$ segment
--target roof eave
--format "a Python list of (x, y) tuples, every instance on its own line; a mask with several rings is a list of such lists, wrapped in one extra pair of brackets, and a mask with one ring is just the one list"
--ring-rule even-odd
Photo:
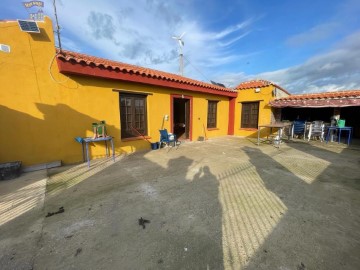
[(57, 58), (57, 62), (58, 66), (60, 72), (66, 74), (73, 74), (93, 77), (109, 79), (125, 81), (129, 82), (140, 83), (171, 88), (198, 92), (224, 96), (231, 97), (237, 97), (237, 92), (230, 92), (230, 91), (207, 88), (197, 85), (193, 85), (175, 81), (173, 80), (168, 80), (164, 78), (154, 78), (150, 76), (144, 76), (140, 74), (116, 70), (104, 69), (94, 66), (85, 65), (76, 62), (74, 63), (69, 62), (61, 58)]

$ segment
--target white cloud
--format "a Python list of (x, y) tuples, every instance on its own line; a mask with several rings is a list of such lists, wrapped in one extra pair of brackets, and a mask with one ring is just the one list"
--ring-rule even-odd
[(315, 92), (354, 89), (360, 89), (360, 32), (356, 32), (346, 38), (330, 51), (311, 58), (304, 63), (300, 65), (278, 70), (251, 75), (242, 73), (234, 74), (226, 74), (217, 78), (218, 81), (222, 81), (227, 85), (235, 86), (240, 82), (252, 79), (264, 79), (272, 81), (278, 84), (293, 93)]
[[(186, 32), (184, 39), (185, 45), (183, 49), (186, 57), (200, 69), (204, 70), (234, 61), (240, 57), (231, 54), (228, 49), (238, 41), (243, 38), (250, 32), (249, 27), (253, 23), (251, 19), (227, 27), (216, 32), (204, 28), (201, 22), (195, 20), (188, 15), (191, 11), (183, 11), (181, 3), (152, 0), (126, 1), (117, 2), (88, 0), (89, 1), (68, 1), (62, 0), (58, 5), (59, 22), (62, 28), (62, 36), (65, 41), (64, 47), (71, 50), (78, 48), (83, 52), (89, 51), (98, 53), (94, 55), (115, 60), (175, 73), (178, 73), (178, 43), (170, 37)], [(185, 69), (185, 76), (198, 79), (202, 76), (193, 73), (193, 69)], [(46, 14), (52, 14), (52, 1), (47, 0), (45, 4), (45, 10)]]
[(212, 35), (216, 39), (220, 39), (225, 37), (229, 35), (242, 29), (243, 29), (250, 24), (252, 20), (248, 20), (246, 21), (245, 21), (236, 25), (227, 27), (227, 28), (219, 32)]
[(223, 47), (226, 47), (233, 44), (234, 43), (248, 35), (251, 32), (246, 32), (232, 39), (227, 41), (219, 42), (218, 44)]
[(326, 23), (319, 25), (316, 26), (305, 32), (292, 36), (291, 37), (287, 39), (286, 43), (291, 46), (299, 46), (306, 45), (310, 43), (315, 43), (326, 39), (335, 33), (336, 33), (337, 29), (340, 29), (340, 24), (335, 22), (329, 22), (331, 23)]
[[(249, 33), (255, 33), (253, 26), (255, 21), (260, 19), (254, 17), (214, 31), (192, 17), (199, 11), (191, 10), (191, 4), (186, 4), (187, 10), (183, 10), (183, 6), (180, 1), (145, 0), (131, 1), (103, 1), (87, 0), (71, 1), (63, 0), (58, 2), (58, 13), (63, 45), (66, 49), (92, 54), (97, 56), (174, 73), (178, 73), (178, 43), (170, 37), (186, 32), (183, 38), (185, 45), (183, 49), (186, 60), (185, 76), (201, 80), (207, 79), (204, 74), (212, 74), (207, 76), (214, 80), (233, 87), (243, 81), (256, 78), (274, 81), (293, 93), (302, 92), (360, 88), (360, 32), (353, 34), (331, 50), (320, 55), (309, 58), (304, 64), (257, 74), (247, 74), (243, 72), (228, 73), (220, 75), (226, 68), (234, 68), (237, 62), (254, 53), (241, 54), (234, 49), (240, 39), (247, 42)], [(308, 31), (291, 37), (286, 40), (288, 45), (302, 45), (325, 39), (331, 35), (331, 29), (338, 29), (338, 22), (333, 18), (329, 18), (329, 22), (314, 27)], [(45, 0), (45, 14), (53, 14), (52, 1)]]

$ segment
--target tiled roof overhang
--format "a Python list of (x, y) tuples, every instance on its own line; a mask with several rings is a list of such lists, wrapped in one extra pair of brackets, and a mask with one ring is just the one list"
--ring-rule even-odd
[(118, 80), (130, 82), (147, 84), (152, 85), (171, 88), (180, 90), (184, 90), (231, 97), (237, 97), (237, 92), (231, 89), (221, 87), (194, 80), (188, 78), (173, 74), (123, 63), (95, 57), (73, 52), (63, 50), (56, 55), (58, 67), (60, 72), (66, 74), (71, 74), (82, 75), (101, 78)]
[(235, 89), (240, 90), (244, 90), (252, 88), (256, 88), (265, 87), (271, 85), (285, 92), (286, 94), (291, 95), (288, 91), (276, 84), (272, 82), (265, 80), (250, 80), (252, 81), (248, 81), (240, 83)]
[(286, 107), (305, 108), (311, 108), (334, 107), (339, 107), (360, 106), (360, 90), (353, 90), (349, 91), (330, 92), (311, 94), (297, 95), (293, 95), (271, 101), (270, 104), (273, 107), (282, 108)]

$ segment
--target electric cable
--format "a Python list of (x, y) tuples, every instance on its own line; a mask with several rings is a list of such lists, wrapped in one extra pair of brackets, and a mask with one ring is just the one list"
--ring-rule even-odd
[(61, 84), (67, 82), (69, 79), (69, 77), (65, 78), (67, 79), (63, 81), (57, 81), (54, 77), (51, 71), (51, 68), (56, 57), (60, 52), (56, 52), (51, 61), (50, 62), (48, 69), (51, 79), (55, 82), (59, 84)]

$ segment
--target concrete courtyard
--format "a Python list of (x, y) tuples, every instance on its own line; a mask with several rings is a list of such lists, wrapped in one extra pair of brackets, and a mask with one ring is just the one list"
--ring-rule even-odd
[[(23, 174), (20, 178), (0, 182), (0, 269), (213, 269), (278, 269), (282, 270), (329, 269), (360, 269), (360, 148), (336, 143), (306, 142), (299, 140), (283, 144), (278, 148), (268, 144), (256, 145), (254, 139), (224, 137), (201, 142), (184, 143), (178, 148), (167, 148), (118, 157), (116, 161), (101, 159), (92, 161), (90, 170), (85, 164), (75, 165)], [(144, 228), (137, 221), (141, 217), (150, 221)], [(50, 213), (57, 212), (61, 206), (64, 212), (45, 217)]]

